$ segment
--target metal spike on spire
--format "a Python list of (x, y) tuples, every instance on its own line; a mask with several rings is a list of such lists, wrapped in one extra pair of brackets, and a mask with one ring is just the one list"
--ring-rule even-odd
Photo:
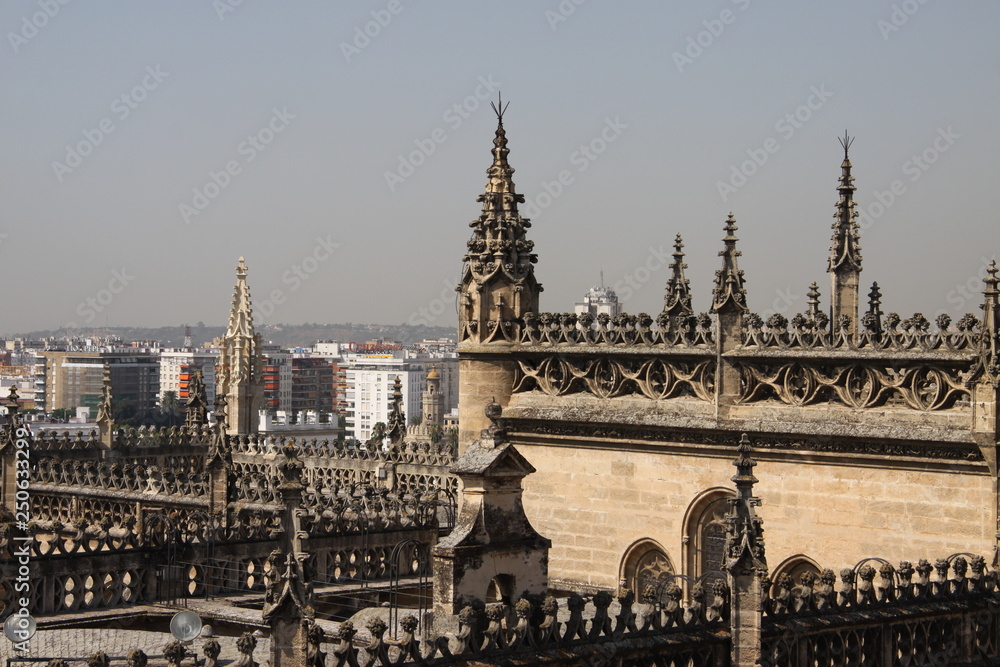
[(843, 138), (838, 138), (841, 144), (844, 149), (844, 160), (848, 162), (848, 152), (851, 145), (853, 144), (854, 138), (849, 136), (847, 131), (845, 128), (845, 134)]
[(503, 115), (506, 109), (510, 102), (508, 101), (507, 105), (503, 105), (502, 100), (502, 95), (500, 91), (498, 91), (498, 102), (495, 104), (491, 102), (491, 106), (493, 109), (498, 119), (498, 122), (502, 127)]

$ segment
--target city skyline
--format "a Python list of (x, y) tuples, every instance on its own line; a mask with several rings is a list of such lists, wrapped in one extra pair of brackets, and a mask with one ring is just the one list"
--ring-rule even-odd
[(862, 293), (878, 280), (886, 312), (960, 315), (980, 311), (982, 277), (999, 244), (987, 198), (1000, 139), (992, 128), (999, 50), (988, 32), (1000, 14), (994, 3), (978, 2), (955, 6), (913, 1), (777, 7), (741, 0), (673, 7), (562, 2), (511, 3), (502, 15), (478, 4), (352, 3), (281, 7), (224, 1), (155, 6), (62, 4), (55, 0), (11, 3), (0, 9), (7, 44), (0, 64), (5, 77), (4, 215), (0, 222), (0, 260), (5, 278), (18, 286), (20, 309), (0, 322), (8, 332), (79, 326), (163, 326), (187, 322), (224, 322), (238, 257), (246, 257), (257, 324), (359, 321), (451, 325), (469, 222), (478, 215), (496, 119), (489, 105), (502, 92), (514, 177), (537, 251), (542, 311), (569, 311), (603, 273), (629, 313), (660, 311), (675, 233), (684, 237), (696, 312), (707, 311), (727, 212), (735, 212), (751, 311), (793, 314), (806, 309), (806, 289), (815, 280), (828, 308), (829, 278), (825, 270), (845, 128), (856, 140), (851, 150), (862, 231)]

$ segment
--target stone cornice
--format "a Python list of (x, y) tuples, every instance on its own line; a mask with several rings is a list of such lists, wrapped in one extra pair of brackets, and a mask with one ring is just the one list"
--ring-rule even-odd
[[(745, 423), (734, 423), (726, 430), (704, 430), (589, 422), (557, 422), (552, 420), (505, 416), (512, 442), (518, 443), (526, 436), (555, 436), (568, 446), (604, 448), (604, 443), (598, 441), (614, 441), (624, 450), (636, 445), (644, 449), (652, 446), (658, 449), (683, 451), (695, 448), (701, 453), (706, 449), (717, 449), (720, 456), (731, 456), (739, 442), (740, 434), (745, 431), (749, 433), (750, 443), (762, 458), (779, 451), (838, 456), (862, 457), (866, 459), (905, 459), (914, 462), (949, 461), (961, 464), (984, 464), (984, 458), (975, 443), (901, 441), (903, 440), (840, 438), (824, 435), (761, 433), (747, 428)], [(559, 444), (546, 439), (547, 444)]]

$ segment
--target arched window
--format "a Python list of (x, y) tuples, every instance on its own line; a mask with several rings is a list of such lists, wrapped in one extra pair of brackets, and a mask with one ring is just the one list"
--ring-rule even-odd
[(727, 525), (725, 520), (730, 508), (729, 499), (734, 497), (734, 492), (727, 488), (715, 488), (703, 492), (691, 503), (685, 516), (683, 541), (685, 552), (686, 574), (694, 578), (699, 578), (709, 573), (723, 570), (725, 562), (725, 549)]
[(670, 578), (675, 572), (673, 564), (666, 552), (658, 543), (650, 539), (643, 539), (632, 545), (626, 552), (622, 560), (621, 577), (622, 584), (633, 592), (637, 600), (641, 600), (647, 586), (659, 587), (665, 579)]

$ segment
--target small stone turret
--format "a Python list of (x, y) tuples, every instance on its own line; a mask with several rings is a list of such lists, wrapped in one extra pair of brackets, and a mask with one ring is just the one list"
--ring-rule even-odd
[(545, 594), (548, 582), (548, 551), (552, 543), (536, 532), (525, 515), (522, 503), (522, 479), (536, 470), (506, 439), (506, 433), (499, 423), (502, 410), (498, 404), (490, 403), (484, 413), (492, 424), (466, 451), (450, 471), (462, 479), (461, 507), (454, 531), (433, 547), (435, 632), (453, 627), (460, 610), (474, 600), (486, 600), (490, 591), (509, 604), (524, 594)]

